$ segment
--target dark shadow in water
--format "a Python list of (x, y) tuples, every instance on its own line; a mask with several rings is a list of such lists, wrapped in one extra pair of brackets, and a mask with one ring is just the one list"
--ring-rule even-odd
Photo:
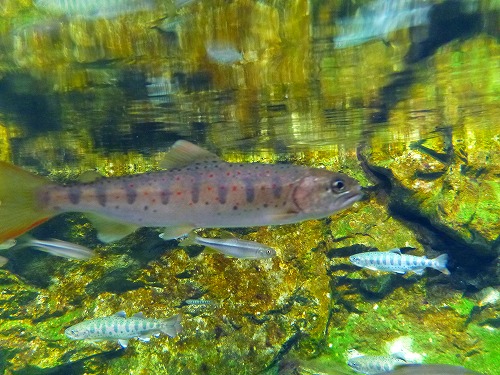
[(16, 371), (12, 371), (12, 375), (77, 375), (89, 373), (91, 363), (93, 362), (106, 363), (122, 356), (126, 352), (123, 350), (113, 350), (86, 357), (81, 359), (51, 368), (42, 368), (35, 366), (28, 366)]
[(43, 83), (26, 74), (17, 74), (15, 75), (6, 75), (0, 82), (0, 112), (8, 114), (17, 122), (22, 126), (29, 129), (30, 134), (34, 135), (43, 132), (62, 128), (61, 115), (60, 98), (55, 94), (45, 94), (51, 90)]
[(446, 279), (455, 289), (473, 292), (497, 283), (494, 267), (495, 255), (491, 254), (490, 245), (486, 244), (480, 237), (472, 245), (464, 242), (461, 238), (452, 235), (437, 227), (426, 217), (419, 212), (417, 207), (411, 207), (398, 197), (410, 196), (410, 192), (404, 191), (404, 187), (393, 185), (394, 178), (391, 171), (383, 168), (370, 165), (366, 163), (365, 165), (378, 180), (383, 181), (379, 188), (386, 188), (391, 192), (388, 207), (391, 216), (408, 226), (417, 236), (418, 241), (423, 245), (427, 253), (434, 254), (430, 258), (446, 252), (449, 256), (448, 267), (451, 273)]
[(456, 0), (449, 0), (442, 3), (433, 5), (429, 13), (429, 25), (427, 29), (427, 37), (422, 40), (417, 36), (413, 36), (413, 42), (405, 59), (407, 63), (411, 64), (422, 60), (434, 54), (438, 48), (455, 39), (462, 39), (469, 38), (481, 31), (483, 24), (483, 18), (481, 13), (477, 12), (467, 12), (463, 9), (465, 2)]

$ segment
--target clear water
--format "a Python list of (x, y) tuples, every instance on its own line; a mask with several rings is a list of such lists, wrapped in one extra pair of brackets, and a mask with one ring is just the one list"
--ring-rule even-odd
[[(143, 229), (121, 241), (107, 245), (100, 243), (91, 224), (78, 214), (62, 215), (31, 232), (38, 238), (59, 238), (94, 248), (98, 255), (90, 261), (70, 261), (28, 249), (11, 249), (1, 253), (10, 260), (0, 271), (0, 367), (6, 374), (161, 374), (351, 373), (346, 363), (350, 348), (369, 355), (387, 355), (390, 343), (403, 336), (413, 339), (412, 351), (421, 355), (424, 362), (459, 365), (491, 375), (500, 364), (498, 325), (498, 268), (500, 193), (500, 137), (498, 17), (500, 7), (497, 1), (222, 1), (161, 2), (103, 1), (99, 12), (94, 2), (70, 1), (75, 8), (65, 8), (65, 1), (3, 1), (0, 5), (0, 159), (64, 183), (77, 180), (79, 174), (93, 169), (108, 177), (156, 170), (167, 149), (178, 139), (189, 140), (231, 161), (302, 164), (342, 171), (358, 179), (366, 189), (366, 199), (329, 219), (281, 227), (237, 229), (236, 235), (277, 248), (278, 257), (261, 262), (230, 259), (199, 249), (180, 249), (175, 241), (162, 242), (155, 229)], [(121, 310), (162, 319), (182, 311), (184, 331), (177, 339), (155, 338), (147, 344), (133, 340), (125, 351), (114, 342), (93, 343), (72, 341), (64, 336), (64, 329), (80, 321), (109, 315)], [(423, 276), (401, 276), (362, 270), (350, 264), (347, 257), (358, 252), (396, 248), (431, 257), (448, 252), (451, 277), (428, 269)], [(181, 301), (202, 298), (216, 301), (216, 306), (186, 306)]]

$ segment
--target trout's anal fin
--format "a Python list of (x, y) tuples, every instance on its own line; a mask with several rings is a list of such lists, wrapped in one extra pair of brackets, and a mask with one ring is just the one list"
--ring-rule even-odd
[(97, 214), (91, 213), (85, 214), (92, 223), (98, 232), (97, 238), (101, 241), (107, 243), (119, 240), (132, 233), (139, 228), (138, 226), (122, 222), (117, 221)]
[(161, 239), (166, 240), (176, 239), (180, 237), (185, 235), (193, 230), (195, 228), (191, 225), (187, 224), (186, 225), (174, 226), (170, 227), (166, 227), (163, 232), (159, 236)]
[(163, 161), (159, 163), (161, 167), (165, 169), (182, 168), (195, 162), (211, 160), (222, 162), (222, 160), (216, 155), (187, 141), (179, 140), (172, 146), (165, 156)]

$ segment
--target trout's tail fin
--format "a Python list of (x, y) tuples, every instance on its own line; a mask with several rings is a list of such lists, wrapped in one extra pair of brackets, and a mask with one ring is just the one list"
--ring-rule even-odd
[(166, 319), (165, 318), (162, 322), (161, 329), (162, 333), (166, 334), (171, 337), (174, 337), (182, 331), (182, 327), (180, 323), (181, 321), (181, 314), (178, 314), (170, 318)]
[(439, 271), (443, 273), (443, 274), (450, 275), (450, 271), (447, 268), (448, 255), (446, 254), (442, 254), (434, 259), (433, 260), (434, 266), (432, 267)]
[(41, 224), (57, 213), (45, 210), (39, 208), (37, 202), (37, 192), (41, 187), (51, 184), (50, 180), (37, 176), (22, 169), (4, 162), (0, 162), (0, 243), (16, 237)]

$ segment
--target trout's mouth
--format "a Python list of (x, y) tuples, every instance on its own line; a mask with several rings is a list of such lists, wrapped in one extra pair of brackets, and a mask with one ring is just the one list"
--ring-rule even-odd
[(345, 196), (342, 197), (343, 201), (344, 202), (340, 205), (344, 208), (350, 206), (356, 202), (362, 199), (364, 195), (362, 191), (360, 186), (357, 186), (356, 188), (351, 191), (345, 193)]

